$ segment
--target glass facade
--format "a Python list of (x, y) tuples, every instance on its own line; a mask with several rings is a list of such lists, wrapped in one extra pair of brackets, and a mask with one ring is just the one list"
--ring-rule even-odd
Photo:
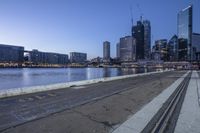
[(178, 59), (181, 61), (191, 61), (193, 59), (192, 54), (193, 56), (192, 51), (192, 8), (194, 7), (190, 6), (189, 6), (178, 13)]
[(167, 39), (163, 39), (159, 40), (156, 40), (155, 42), (155, 46), (153, 48), (155, 52), (160, 54), (160, 59), (164, 61), (168, 61), (169, 59), (169, 54), (167, 42)]
[(106, 41), (103, 43), (103, 59), (106, 60), (110, 60), (110, 42)]
[(150, 59), (151, 49), (151, 28), (150, 21), (149, 20), (145, 20), (143, 21), (144, 29), (144, 55), (145, 59)]
[(120, 43), (117, 43), (116, 46), (116, 57), (119, 58), (120, 58)]
[(9, 45), (0, 44), (0, 63), (23, 63), (24, 57), (24, 47), (19, 46), (15, 46)]
[(196, 61), (197, 59), (199, 62), (200, 58), (200, 34), (198, 33), (193, 33), (192, 36), (192, 44), (194, 51), (193, 50), (193, 55)]
[(120, 51), (120, 61), (123, 62), (130, 62), (135, 61), (136, 52), (135, 52), (136, 50), (135, 45), (136, 47), (135, 43), (135, 39), (131, 36), (125, 36), (127, 37), (120, 38), (120, 45), (119, 43)]
[(70, 54), (70, 62), (73, 63), (85, 63), (87, 59), (87, 54), (86, 53), (72, 52)]
[(143, 21), (137, 21), (137, 25), (132, 27), (132, 35), (136, 40), (136, 57), (137, 61), (139, 59), (144, 59), (144, 52), (145, 54), (144, 45), (144, 26), (142, 22)]
[(39, 64), (61, 64), (63, 65), (68, 63), (68, 55), (56, 53), (44, 52), (39, 51), (37, 50), (33, 50), (28, 52), (29, 54), (28, 53), (29, 57), (29, 61), (33, 63), (34, 64), (38, 65)]
[(169, 41), (168, 43), (169, 55), (169, 60), (172, 61), (177, 61), (178, 60), (178, 56), (177, 52), (178, 48), (177, 49), (178, 45), (178, 38), (175, 34)]

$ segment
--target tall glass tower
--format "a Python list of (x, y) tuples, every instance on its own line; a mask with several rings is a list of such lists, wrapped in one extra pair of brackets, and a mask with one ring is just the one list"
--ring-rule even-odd
[(140, 59), (144, 59), (144, 55), (145, 51), (144, 48), (145, 48), (144, 44), (145, 46), (144, 41), (144, 26), (142, 22), (142, 20), (138, 21), (137, 20), (137, 25), (133, 26), (132, 29), (132, 38), (133, 36), (136, 40), (136, 60)]
[(107, 62), (109, 62), (110, 58), (110, 42), (106, 41), (104, 42), (103, 43), (103, 59)]
[(143, 21), (144, 29), (144, 58), (146, 59), (150, 59), (151, 49), (151, 28), (150, 21), (149, 20), (145, 20)]
[(193, 53), (192, 48), (192, 9), (193, 9), (192, 5), (182, 10), (178, 13), (178, 60), (181, 61), (191, 61), (193, 59), (192, 54), (193, 56), (192, 51)]

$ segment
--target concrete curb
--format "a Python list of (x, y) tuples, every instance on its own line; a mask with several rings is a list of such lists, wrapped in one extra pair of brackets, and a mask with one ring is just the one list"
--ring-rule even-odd
[(153, 74), (165, 72), (172, 71), (170, 70), (165, 70), (163, 71), (153, 72), (138, 74), (129, 75), (113, 77), (109, 77), (96, 79), (89, 80), (77, 81), (73, 82), (61, 83), (49, 85), (34, 86), (30, 87), (16, 88), (10, 89), (0, 90), (0, 98), (4, 98), (14, 96), (28, 94), (39, 92), (54, 90), (66, 88), (74, 86), (79, 86), (92, 84), (100, 82), (106, 82), (116, 80), (129, 78), (134, 77), (140, 76)]

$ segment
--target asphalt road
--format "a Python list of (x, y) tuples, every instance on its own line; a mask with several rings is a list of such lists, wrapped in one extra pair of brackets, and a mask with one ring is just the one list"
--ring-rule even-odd
[[(52, 132), (61, 132), (65, 131), (70, 132), (107, 132), (115, 128), (119, 124), (126, 120), (128, 116), (134, 114), (138, 110), (144, 105), (166, 88), (178, 78), (186, 72), (179, 72), (175, 71), (173, 72), (167, 72), (159, 74), (155, 74), (113, 81), (109, 82), (105, 82), (83, 86), (76, 86), (68, 88), (52, 91), (45, 92), (0, 99), (0, 131), (9, 132), (45, 132), (43, 131)], [(112, 104), (107, 107), (106, 104)], [(88, 128), (87, 124), (91, 124)], [(36, 130), (35, 126), (39, 127)]]

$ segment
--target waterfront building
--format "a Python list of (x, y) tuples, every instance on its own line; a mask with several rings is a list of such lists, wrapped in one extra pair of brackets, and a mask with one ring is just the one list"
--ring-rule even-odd
[(119, 49), (120, 53), (120, 61), (123, 62), (132, 62), (136, 60), (136, 46), (135, 39), (131, 36), (128, 36), (120, 38), (120, 42), (119, 47), (120, 51)]
[(101, 57), (97, 57), (95, 58), (94, 58), (90, 60), (90, 64), (94, 64), (98, 65), (103, 62), (103, 59)]
[(87, 60), (87, 54), (86, 53), (74, 52), (70, 52), (70, 62), (73, 63), (85, 63)]
[[(152, 54), (152, 58), (154, 61), (161, 61), (161, 55), (159, 51), (154, 51), (154, 48), (152, 49), (152, 53), (151, 54)], [(154, 46), (153, 46), (154, 47)]]
[(20, 46), (16, 46), (10, 45), (0, 44), (0, 63), (19, 63), (19, 64), (23, 63), (24, 59), (24, 47)]
[(28, 58), (29, 58), (29, 62), (30, 62), (37, 65), (46, 64), (46, 65), (51, 64), (61, 64), (63, 65), (68, 63), (68, 55), (66, 54), (53, 53), (49, 52), (42, 52), (37, 50), (33, 50), (28, 52), (29, 53)]
[(188, 7), (182, 10), (178, 13), (178, 60), (181, 61), (189, 61), (193, 60), (193, 56), (192, 39), (192, 12), (193, 8), (192, 6), (188, 6)]
[(154, 47), (153, 45), (153, 50), (156, 55), (157, 57), (159, 53), (160, 59), (160, 60), (167, 61), (169, 60), (169, 54), (167, 42), (167, 39), (159, 39), (161, 40), (156, 40), (155, 43)]
[(104, 62), (110, 62), (110, 42), (106, 41), (104, 42), (103, 43), (103, 58)]
[(144, 29), (144, 58), (146, 59), (150, 59), (151, 51), (151, 28), (150, 21), (149, 20), (145, 20), (143, 21)]
[(144, 26), (142, 22), (142, 18), (140, 21), (137, 21), (137, 25), (133, 26), (132, 29), (132, 37), (134, 37), (136, 41), (136, 60), (140, 59), (144, 59), (144, 51), (145, 53), (144, 47), (144, 43), (145, 45), (144, 40)]
[(168, 44), (169, 54), (169, 61), (177, 61), (178, 59), (178, 39), (177, 35), (175, 35), (169, 40)]
[(116, 56), (118, 60), (120, 57), (120, 43), (117, 43), (116, 46)]
[(193, 51), (193, 55), (194, 59), (200, 61), (200, 34), (198, 33), (193, 33), (192, 36), (192, 41)]

